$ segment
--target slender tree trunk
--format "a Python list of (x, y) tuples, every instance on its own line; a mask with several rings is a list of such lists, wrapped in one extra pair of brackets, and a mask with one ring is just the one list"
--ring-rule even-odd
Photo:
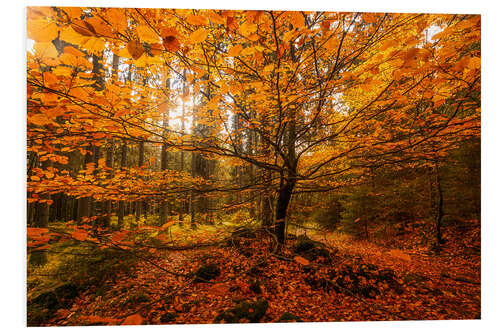
[[(136, 218), (136, 224), (139, 225), (139, 220), (140, 222), (141, 215), (143, 215), (143, 200), (137, 200), (135, 204), (136, 208), (135, 206), (136, 212), (135, 210)], [(138, 148), (139, 152), (139, 156), (138, 163), (139, 168), (143, 166), (144, 164), (144, 143), (145, 142), (141, 141)]]
[[(90, 199), (90, 216), (98, 216), (98, 220), (97, 218), (98, 223), (102, 225), (103, 223), (101, 213), (102, 215), (101, 202), (97, 202), (92, 196)], [(94, 175), (97, 179), (98, 167), (98, 162), (101, 157), (101, 151), (99, 146), (94, 146), (93, 149), (93, 155), (94, 171)]]
[[(106, 151), (106, 165), (109, 169), (110, 167), (109, 174), (109, 178), (112, 178), (114, 174), (113, 168), (114, 162), (114, 140), (113, 138), (109, 140), (109, 144)], [(112, 208), (112, 201), (110, 200), (106, 200), (105, 205), (105, 212), (104, 225), (102, 225), (106, 228), (109, 228), (111, 224)]]
[[(121, 230), (124, 224), (125, 208), (125, 201), (121, 200), (118, 204), (118, 223), (117, 228)], [(121, 158), (120, 165), (122, 170), (126, 169), (127, 163), (127, 144), (125, 139), (124, 138), (122, 143), (121, 150)]]
[[(182, 100), (181, 127), (181, 133), (184, 133), (185, 129), (185, 105), (184, 98), (187, 92), (186, 87), (186, 83), (187, 82), (183, 81), (183, 96)], [(183, 200), (182, 198), (181, 203), (179, 218), (179, 224), (182, 228), (184, 219), (184, 214), (188, 211), (187, 202), (184, 198)], [(184, 161), (185, 157), (184, 154), (184, 150), (181, 150), (180, 155), (180, 172), (184, 171)], [(186, 69), (183, 72), (184, 78), (186, 74)]]
[[(82, 224), (84, 219), (90, 217), (90, 197), (83, 197), (78, 200), (78, 212), (77, 217), (78, 223)], [(87, 153), (85, 154), (84, 161), (84, 169), (90, 163), (92, 163), (92, 157), (91, 153), (93, 149), (91, 145), (88, 145), (86, 149), (87, 149)]]
[[(159, 223), (160, 226), (166, 223), (167, 223), (168, 215), (168, 207), (167, 202), (165, 197), (162, 197), (160, 202)], [(161, 152), (161, 170), (164, 171), (167, 169), (167, 160), (168, 156), (167, 151), (167, 144), (163, 142)]]
[[(160, 201), (159, 224), (160, 226), (167, 223), (168, 215), (168, 205), (166, 196), (162, 196)], [(166, 141), (164, 141), (161, 148), (161, 170), (163, 171), (167, 170), (168, 162), (168, 156), (167, 145)], [(163, 116), (162, 122), (163, 130), (163, 135), (166, 136), (167, 134), (167, 129), (169, 125), (169, 115), (168, 110), (165, 110)], [(170, 92), (170, 77), (166, 81), (166, 89)]]
[(439, 162), (435, 160), (435, 170), (436, 182), (437, 198), (436, 219), (435, 217), (436, 227), (436, 240), (438, 245), (444, 243), (444, 241), (442, 237), (442, 232), (441, 232), (443, 212), (443, 194), (441, 184), (441, 180), (439, 168)]

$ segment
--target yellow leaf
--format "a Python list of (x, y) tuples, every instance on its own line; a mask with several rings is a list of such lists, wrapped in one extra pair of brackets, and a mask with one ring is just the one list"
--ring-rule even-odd
[(71, 23), (71, 27), (78, 33), (84, 36), (88, 37), (96, 35), (96, 32), (94, 28), (91, 24), (86, 21), (82, 20), (78, 20)]
[(28, 21), (27, 28), (27, 32), (28, 38), (32, 39), (38, 42), (50, 42), (57, 38), (58, 31), (59, 29), (57, 25), (53, 22), (49, 22), (45, 20), (42, 19), (38, 20), (34, 20)]
[(305, 22), (304, 17), (301, 12), (291, 12), (290, 15), (290, 23), (296, 28), (301, 28), (305, 26)]
[(95, 37), (89, 37), (87, 41), (82, 44), (82, 48), (86, 49), (88, 53), (95, 54), (101, 54), (105, 46), (105, 42), (103, 39)]
[(214, 11), (211, 11), (207, 13), (208, 16), (210, 21), (213, 23), (218, 24), (224, 24), (225, 22), (224, 18), (218, 14)]
[(240, 26), (240, 30), (243, 36), (248, 36), (256, 32), (257, 30), (257, 25), (252, 23), (246, 22)]
[(227, 54), (231, 57), (235, 57), (238, 56), (243, 49), (243, 48), (240, 44), (232, 46), (230, 49), (229, 49)]
[(80, 34), (79, 34), (71, 27), (67, 27), (66, 29), (62, 30), (60, 35), (60, 39), (65, 41), (69, 43), (78, 45), (79, 44), (86, 39), (85, 37)]
[(118, 31), (122, 32), (127, 28), (128, 24), (127, 19), (125, 15), (125, 9), (123, 8), (107, 8), (106, 13), (108, 20), (113, 28)]
[(159, 41), (158, 34), (153, 31), (152, 31), (150, 27), (145, 25), (138, 25), (136, 29), (138, 35), (141, 40), (151, 44), (156, 43)]
[(187, 22), (193, 25), (200, 26), (209, 24), (208, 23), (208, 18), (204, 16), (200, 15), (188, 15), (186, 19)]
[(51, 42), (38, 42), (40, 43), (35, 43), (34, 46), (35, 55), (41, 58), (56, 58), (58, 55), (57, 49), (55, 47)]
[(481, 61), (480, 57), (472, 57), (469, 62), (467, 68), (474, 69), (480, 69), (481, 67)]
[(123, 48), (119, 51), (117, 55), (120, 57), (124, 58), (128, 58), (128, 59), (132, 58), (132, 56), (129, 52), (127, 48), (125, 48), (127, 47)]
[(64, 53), (72, 54), (73, 55), (79, 57), (77, 56), (84, 57), (85, 55), (85, 54), (79, 50), (75, 49), (75, 48), (70, 46), (66, 46), (64, 49)]
[(195, 31), (190, 35), (190, 39), (191, 43), (195, 44), (196, 43), (201, 43), (207, 38), (208, 34), (208, 32), (202, 28), (199, 29)]

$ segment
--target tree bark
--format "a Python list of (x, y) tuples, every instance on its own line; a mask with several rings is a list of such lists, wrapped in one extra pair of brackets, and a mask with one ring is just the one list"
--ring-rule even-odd
[[(137, 200), (135, 204), (135, 209), (136, 209), (135, 213), (136, 215), (135, 220), (136, 218), (136, 224), (139, 225), (139, 220), (140, 222), (141, 215), (143, 215), (143, 200)], [(144, 143), (145, 142), (141, 141), (138, 148), (139, 152), (138, 165), (140, 169), (144, 164)]]
[[(109, 177), (112, 178), (114, 173), (113, 171), (114, 159), (114, 140), (113, 138), (109, 140), (109, 144), (107, 148), (106, 155), (106, 165), (109, 169), (110, 167), (109, 173)], [(103, 227), (108, 228), (109, 228), (111, 224), (112, 206), (112, 201), (110, 200), (106, 200), (105, 205), (105, 216), (103, 222)]]
[(280, 244), (284, 244), (285, 240), (285, 226), (287, 211), (293, 191), (295, 184), (294, 180), (289, 179), (283, 181), (283, 184), (279, 191), (278, 198), (276, 206), (276, 211), (275, 234)]
[(436, 226), (436, 241), (438, 245), (443, 244), (444, 242), (442, 235), (441, 229), (442, 225), (443, 209), (443, 193), (441, 185), (441, 179), (439, 169), (439, 161), (434, 161), (435, 171), (436, 181), (437, 199), (436, 216), (435, 220)]
[[(122, 228), (124, 224), (125, 206), (125, 201), (121, 200), (118, 204), (118, 223), (117, 228), (120, 229)], [(124, 138), (122, 143), (121, 150), (121, 159), (120, 164), (122, 171), (127, 165), (127, 144), (125, 139)]]

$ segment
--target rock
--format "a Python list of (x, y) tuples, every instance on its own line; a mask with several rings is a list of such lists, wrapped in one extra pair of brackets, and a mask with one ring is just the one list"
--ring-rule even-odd
[(288, 312), (284, 312), (278, 320), (278, 322), (303, 322), (303, 320), (299, 317), (293, 314)]
[(195, 278), (194, 282), (206, 282), (214, 279), (220, 275), (220, 270), (217, 265), (213, 263), (209, 263), (209, 264), (201, 266), (196, 272), (195, 274), (196, 278)]
[(56, 288), (54, 292), (58, 297), (58, 298), (62, 299), (66, 301), (72, 300), (77, 297), (79, 293), (79, 289), (77, 285), (73, 283), (68, 283)]
[(298, 236), (296, 245), (294, 247), (294, 252), (299, 253), (303, 253), (311, 250), (317, 247), (317, 242), (314, 241), (305, 235), (302, 235)]
[(297, 242), (293, 248), (294, 252), (311, 261), (315, 260), (319, 257), (325, 258), (328, 261), (333, 258), (335, 252), (331, 252), (327, 249), (323, 243), (315, 241), (311, 239), (305, 235), (301, 235), (297, 238)]
[(239, 323), (242, 319), (246, 319), (252, 323), (256, 323), (260, 321), (264, 316), (269, 306), (268, 301), (262, 298), (254, 302), (244, 301), (238, 304), (233, 308), (227, 311), (224, 311), (218, 314), (214, 320), (214, 324), (222, 321), (226, 323)]
[(64, 308), (68, 308), (74, 298), (78, 296), (80, 289), (76, 284), (70, 282), (60, 286), (51, 291), (48, 291), (43, 293), (29, 301), (27, 305), (28, 319), (28, 326), (39, 326), (53, 316), (58, 309)]
[(59, 308), (60, 304), (59, 300), (55, 293), (56, 292), (50, 291), (52, 292), (46, 292), (40, 295), (34, 299), (30, 302), (30, 305), (37, 305), (42, 307), (50, 311), (51, 311), (55, 310)]

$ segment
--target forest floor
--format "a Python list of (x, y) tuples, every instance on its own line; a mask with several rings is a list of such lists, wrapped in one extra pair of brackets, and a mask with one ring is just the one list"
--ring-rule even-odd
[[(401, 239), (397, 245), (357, 239), (337, 232), (325, 233), (309, 230), (306, 235), (292, 236), (282, 248), (275, 247), (271, 237), (263, 232), (238, 232), (223, 238), (216, 227), (203, 232), (203, 242), (224, 240), (207, 247), (180, 246), (168, 249), (150, 248), (148, 258), (140, 260), (101, 283), (78, 291), (70, 302), (59, 299), (43, 320), (30, 322), (34, 326), (153, 324), (184, 324), (226, 322), (273, 322), (296, 321), (315, 322), (338, 321), (468, 319), (480, 319), (480, 226), (477, 222), (465, 229), (459, 230), (450, 229), (447, 242), (438, 253), (418, 244), (414, 238)], [(32, 314), (28, 307), (28, 320)]]

